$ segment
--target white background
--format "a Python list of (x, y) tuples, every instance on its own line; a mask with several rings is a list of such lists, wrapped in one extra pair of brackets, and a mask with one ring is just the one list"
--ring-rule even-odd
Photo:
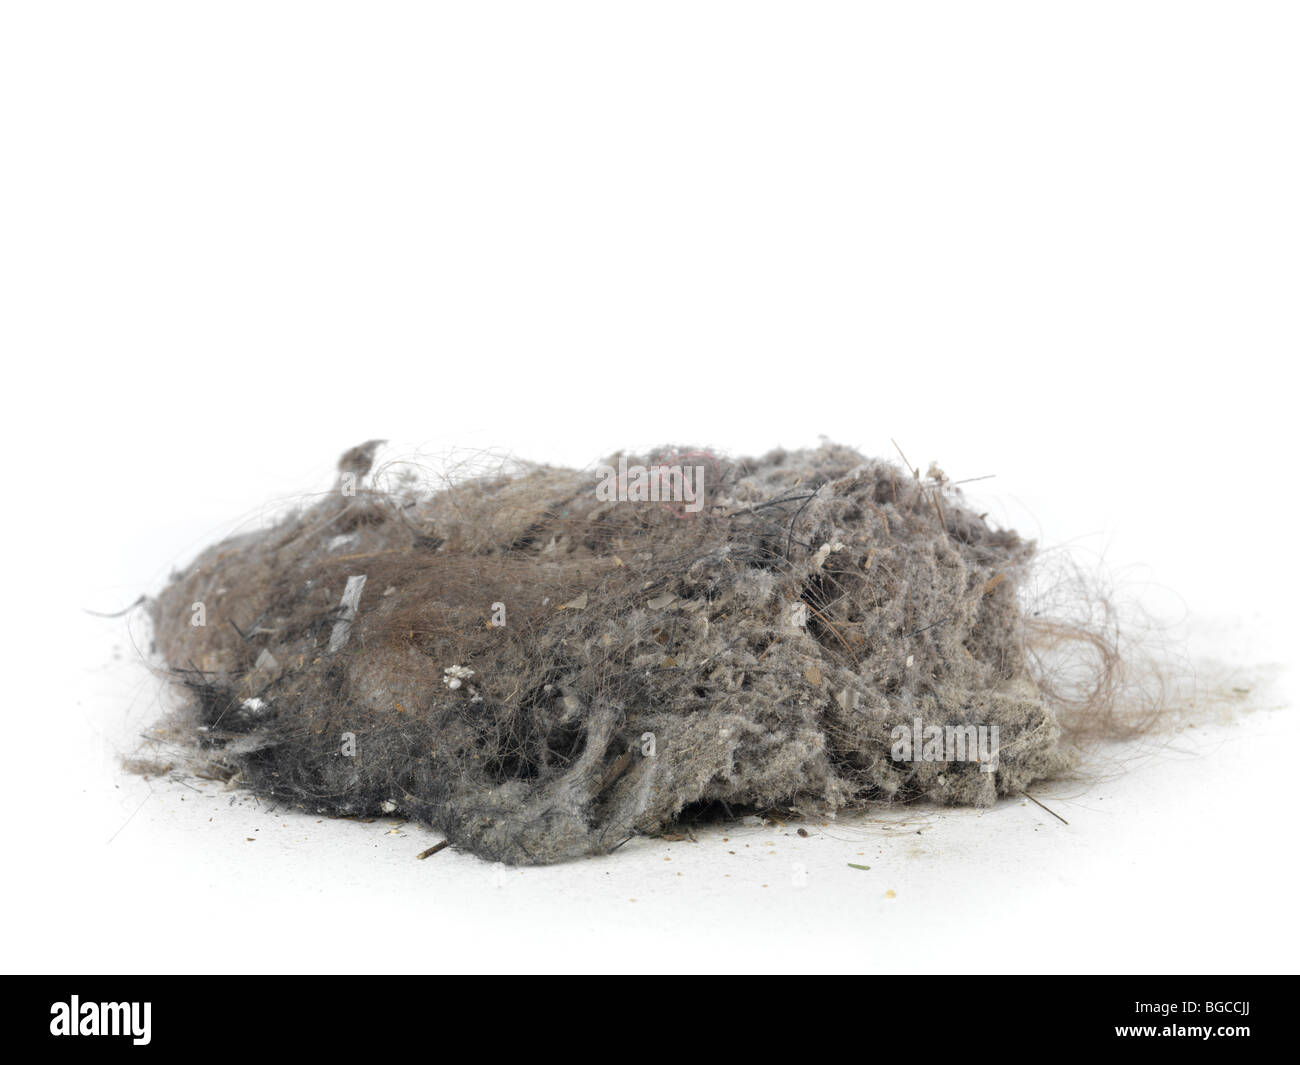
[[(1294, 662), (1294, 490), (1300, 18), (1294, 5), (1259, 3), (327, 3), (7, 3), (0, 12), (0, 340), (7, 367), (5, 873), (4, 967), (19, 971), (368, 971), (444, 969), (1218, 970), (1295, 969), (1293, 770), (1297, 736), (1287, 676), (1266, 693), (1257, 664)], [(326, 822), (116, 771), (162, 698), (134, 649), (143, 628), (82, 614), (122, 608), (209, 542), (330, 481), (338, 452), (372, 436), (435, 455), (484, 449), (584, 466), (619, 448), (691, 442), (733, 455), (816, 444), (821, 434), (871, 453), (938, 461), (953, 478), (997, 475), (971, 488), (994, 516), (1051, 545), (1068, 543), (1175, 619), (1252, 694), (1236, 720), (1121, 754), (1105, 777), (1051, 793), (1069, 828), (1016, 799), (986, 812), (902, 810), (792, 838), (793, 826), (705, 833), (697, 844), (633, 843), (608, 859), (505, 874), (455, 850), (414, 861), (437, 836), (420, 828)]]

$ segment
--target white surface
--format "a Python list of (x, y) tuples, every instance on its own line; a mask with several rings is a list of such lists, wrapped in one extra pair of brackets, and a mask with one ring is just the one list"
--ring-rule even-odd
[[(1091, 781), (1042, 786), (1033, 794), (1070, 822), (1068, 826), (1021, 798), (981, 812), (920, 806), (878, 810), (828, 823), (710, 826), (689, 843), (636, 839), (611, 856), (547, 868), (509, 869), (448, 849), (421, 862), (415, 856), (442, 837), (413, 824), (382, 818), (370, 824), (319, 819), (204, 781), (144, 780), (119, 773), (110, 732), (126, 740), (155, 714), (156, 685), (125, 656), (87, 673), (84, 696), (45, 739), (71, 761), (9, 850), (23, 874), (10, 880), (11, 905), (30, 919), (16, 921), (5, 966), (40, 971), (717, 971), (1292, 971), (1295, 955), (1292, 764), (1300, 733), (1294, 712), (1273, 709), (1244, 714), (1231, 726), (1202, 723), (1164, 741), (1114, 753)], [(1255, 689), (1254, 705), (1278, 706), (1277, 687)]]
[[(734, 455), (829, 437), (884, 456), (897, 438), (916, 465), (936, 459), (953, 478), (997, 475), (971, 487), (996, 519), (1097, 556), (1157, 609), (1230, 626), (1215, 655), (1231, 663), (1294, 662), (1294, 389), (1300, 220), (1295, 6), (1263, 3), (923, 4), (123, 4), (5, 5), (0, 14), (1, 351), (17, 370), (6, 414), (6, 848), (4, 965), (14, 970), (691, 969), (1292, 969), (1297, 926), (1286, 893), (1296, 874), (1288, 776), (1297, 749), (1294, 713), (1265, 711), (1176, 740), (1102, 783), (1043, 796), (1071, 825), (1013, 801), (986, 813), (926, 811), (922, 828), (841, 825), (805, 841), (770, 828), (668, 845), (638, 842), (603, 860), (505, 876), (453, 850), (416, 862), (429, 833), (284, 816), (215, 793), (119, 776), (112, 764), (157, 697), (122, 627), (80, 612), (123, 608), (210, 541), (307, 492), (324, 490), (341, 450), (376, 435), (433, 452), (500, 447), (530, 458), (587, 465), (618, 447), (689, 441)], [(791, 884), (792, 863), (808, 865), (807, 887)]]

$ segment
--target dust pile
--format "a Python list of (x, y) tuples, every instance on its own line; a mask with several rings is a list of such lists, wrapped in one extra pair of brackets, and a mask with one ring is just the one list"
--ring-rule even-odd
[[(345, 453), (335, 489), (269, 529), (236, 536), (207, 549), (150, 602), (156, 648), (188, 700), (175, 729), (197, 752), (263, 795), (332, 815), (404, 814), (438, 828), (456, 845), (493, 861), (545, 864), (609, 851), (633, 835), (659, 832), (690, 811), (781, 808), (823, 817), (851, 803), (924, 797), (947, 804), (986, 804), (1069, 767), (1068, 721), (1034, 678), (1019, 589), (1034, 545), (985, 521), (935, 467), (926, 475), (834, 445), (731, 462), (688, 451), (661, 457), (614, 456), (605, 471), (522, 466), (432, 489), (413, 476), (377, 487), (369, 475), (377, 441)], [(898, 747), (903, 737), (947, 737), (946, 759)], [(1086, 700), (1066, 709), (1084, 719), (1092, 709)], [(968, 749), (954, 759), (953, 736)]]

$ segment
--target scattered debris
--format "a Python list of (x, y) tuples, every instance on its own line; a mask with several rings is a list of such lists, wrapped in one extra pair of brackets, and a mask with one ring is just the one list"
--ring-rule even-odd
[(1053, 811), (1027, 792), (1022, 790), (1021, 793), (1023, 795), (1042, 809), (1050, 814), (1064, 824), (1069, 825), (1068, 821)]
[(174, 763), (142, 758), (124, 758), (121, 762), (121, 767), (125, 772), (147, 778), (163, 777), (175, 767)]

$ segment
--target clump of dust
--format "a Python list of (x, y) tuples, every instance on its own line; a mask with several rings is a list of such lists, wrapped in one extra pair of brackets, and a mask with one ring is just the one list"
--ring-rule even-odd
[[(344, 454), (335, 490), (268, 529), (232, 537), (208, 549), (149, 603), (157, 651), (189, 698), (171, 727), (208, 765), (268, 796), (332, 815), (404, 814), (444, 831), (452, 843), (485, 858), (512, 863), (549, 863), (610, 851), (633, 835), (659, 832), (693, 809), (787, 809), (818, 817), (865, 801), (925, 798), (945, 804), (986, 804), (1070, 769), (1076, 739), (1149, 727), (1155, 704), (1123, 716), (1124, 658), (1105, 625), (1026, 617), (1020, 594), (1035, 545), (987, 523), (935, 466), (925, 475), (833, 445), (725, 463), (698, 452), (675, 453), (680, 478), (637, 472), (674, 463), (622, 455), (609, 460), (626, 478), (555, 467), (514, 466), (431, 488), (417, 475), (370, 477), (374, 440)], [(935, 730), (970, 739), (967, 758), (898, 758), (898, 738)], [(976, 732), (997, 727), (996, 751), (978, 746)], [(1085, 666), (1061, 650), (1083, 647)]]

